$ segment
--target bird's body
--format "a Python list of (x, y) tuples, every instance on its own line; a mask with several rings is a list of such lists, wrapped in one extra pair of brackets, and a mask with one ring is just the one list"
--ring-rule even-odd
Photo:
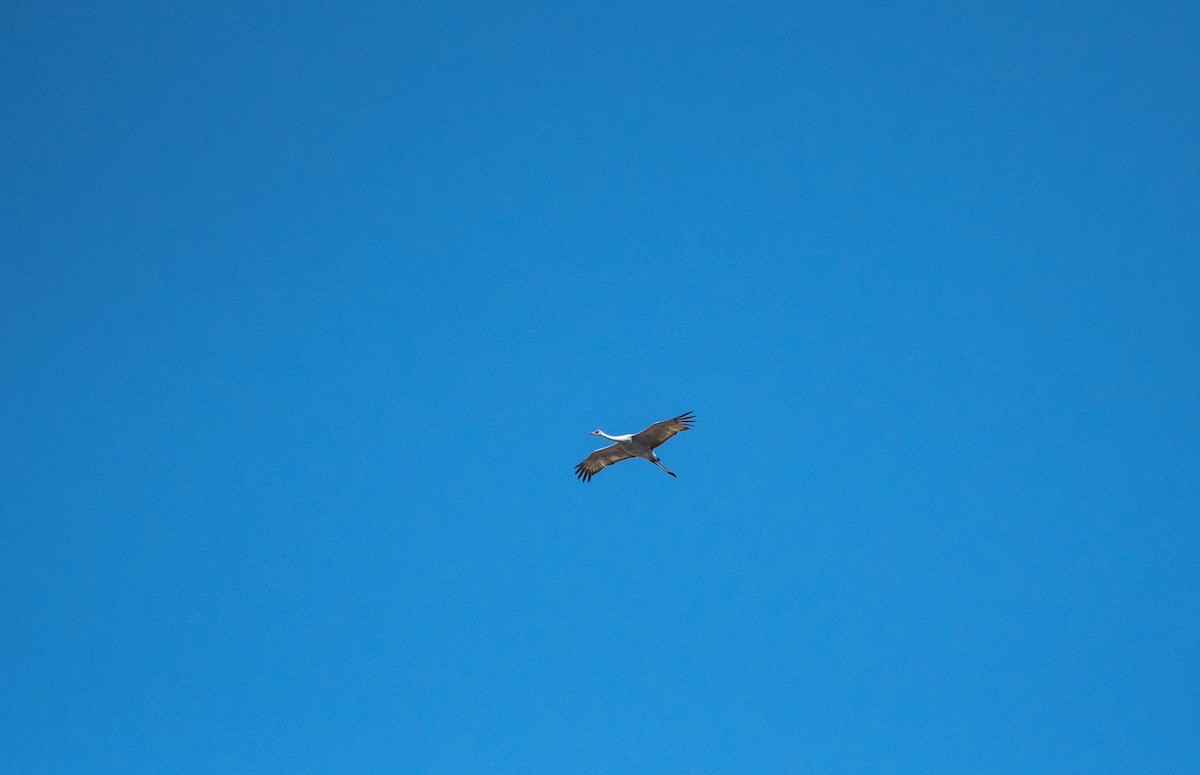
[(588, 481), (598, 472), (609, 465), (634, 457), (645, 459), (659, 467), (674, 478), (676, 474), (665, 467), (653, 450), (679, 432), (690, 429), (694, 420), (693, 413), (689, 412), (671, 419), (655, 423), (637, 434), (610, 435), (598, 429), (591, 433), (615, 442), (611, 445), (594, 451), (586, 459), (576, 466), (575, 472), (582, 481)]

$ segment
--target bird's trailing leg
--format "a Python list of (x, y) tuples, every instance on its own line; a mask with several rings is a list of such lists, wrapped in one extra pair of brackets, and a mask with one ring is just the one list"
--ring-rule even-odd
[(657, 459), (654, 459), (650, 461), (660, 468), (673, 477), (677, 478), (676, 474), (668, 469)]

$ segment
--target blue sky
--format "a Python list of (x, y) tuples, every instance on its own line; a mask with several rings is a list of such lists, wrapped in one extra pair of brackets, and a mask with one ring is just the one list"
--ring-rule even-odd
[[(1185, 772), (1200, 767), (1200, 228), (1200, 13), (1193, 3), (455, 3), (177, 4), (11, 2), (0, 20), (0, 234), (0, 620), (0, 772), (721, 772)], [(678, 480), (636, 459), (578, 483), (571, 468), (597, 445), (592, 428), (621, 434), (691, 409), (698, 425), (659, 450)]]

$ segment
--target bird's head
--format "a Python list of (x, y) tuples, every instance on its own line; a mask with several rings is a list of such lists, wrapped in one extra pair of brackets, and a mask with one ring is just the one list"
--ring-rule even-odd
[(602, 436), (603, 435), (601, 430), (599, 429), (597, 429), (593, 431), (588, 435), (598, 436)]

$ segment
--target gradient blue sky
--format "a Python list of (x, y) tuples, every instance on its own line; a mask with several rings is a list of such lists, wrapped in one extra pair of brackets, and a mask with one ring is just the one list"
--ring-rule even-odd
[[(0, 501), (0, 772), (1170, 773), (1200, 770), (1200, 5), (1182, 2), (700, 3), (71, 3), (17, 0), (0, 12)], [(660, 450), (678, 480), (635, 460), (578, 483), (571, 468), (597, 444), (588, 431), (628, 432), (689, 409), (699, 424)]]

